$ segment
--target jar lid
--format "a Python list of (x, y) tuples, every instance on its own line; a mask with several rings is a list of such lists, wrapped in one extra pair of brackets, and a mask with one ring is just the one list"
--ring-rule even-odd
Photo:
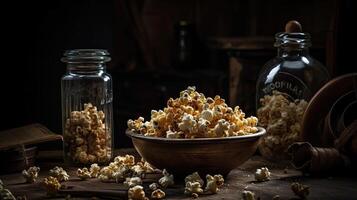
[(311, 47), (311, 37), (309, 33), (297, 32), (287, 33), (289, 32), (280, 32), (275, 35), (275, 38), (276, 40), (274, 44), (275, 47), (284, 47), (291, 46), (300, 48)]
[(64, 56), (66, 56), (61, 59), (62, 62), (73, 63), (103, 63), (108, 62), (112, 59), (108, 56), (110, 55), (108, 51), (103, 49), (75, 49), (73, 50), (69, 50), (65, 51)]

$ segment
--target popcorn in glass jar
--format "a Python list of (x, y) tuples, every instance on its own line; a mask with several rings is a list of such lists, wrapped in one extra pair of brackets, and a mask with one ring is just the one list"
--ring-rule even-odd
[(112, 158), (113, 136), (112, 97), (112, 83), (111, 76), (106, 71), (106, 62), (110, 61), (109, 53), (105, 50), (87, 49), (78, 49), (74, 50), (66, 51), (62, 61), (67, 63), (67, 73), (61, 78), (62, 94), (62, 108), (63, 128), (64, 148), (65, 162), (81, 164), (106, 163)]
[(300, 136), (301, 124), (304, 112), (310, 99), (318, 89), (328, 81), (329, 76), (325, 67), (319, 62), (309, 55), (309, 49), (311, 42), (311, 36), (307, 33), (303, 33), (301, 26), (297, 21), (291, 21), (286, 24), (286, 31), (275, 35), (276, 41), (274, 45), (278, 50), (278, 55), (264, 65), (257, 81), (256, 99), (257, 115), (259, 119), (259, 125), (266, 128), (267, 133), (261, 140), (259, 147), (261, 154), (265, 157), (272, 160), (284, 160), (288, 158), (287, 150), (288, 146), (295, 142), (300, 141)]

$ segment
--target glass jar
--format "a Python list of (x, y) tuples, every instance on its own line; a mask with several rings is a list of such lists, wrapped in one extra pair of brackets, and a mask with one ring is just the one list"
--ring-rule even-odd
[(109, 53), (105, 50), (93, 49), (77, 49), (64, 52), (64, 57), (60, 60), (67, 64), (67, 69), (66, 74), (61, 78), (62, 106), (62, 120), (64, 147), (64, 157), (66, 163), (77, 164), (106, 163), (111, 159), (113, 150), (113, 112), (112, 103), (113, 99), (112, 86), (112, 78), (106, 71), (106, 63), (110, 61)]
[(327, 70), (322, 64), (310, 56), (309, 51), (311, 44), (311, 39), (309, 33), (295, 32), (282, 32), (275, 35), (276, 41), (274, 45), (278, 49), (277, 56), (264, 65), (258, 79), (256, 89), (257, 89), (256, 98), (257, 117), (258, 117), (260, 126), (266, 127), (267, 133), (261, 140), (259, 146), (259, 150), (265, 158), (273, 160), (283, 160), (288, 158), (286, 151), (289, 145), (296, 141), (300, 141), (300, 136), (301, 124), (304, 112), (310, 99), (319, 88), (328, 81), (329, 77)]

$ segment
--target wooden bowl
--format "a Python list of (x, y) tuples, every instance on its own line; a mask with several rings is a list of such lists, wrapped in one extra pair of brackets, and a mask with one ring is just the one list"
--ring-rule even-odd
[(185, 139), (172, 139), (146, 136), (128, 131), (125, 133), (131, 138), (135, 148), (144, 159), (154, 166), (160, 169), (166, 169), (171, 173), (184, 176), (196, 171), (203, 175), (208, 174), (219, 174), (226, 175), (233, 169), (242, 164), (252, 156), (256, 151), (260, 137), (266, 133), (265, 129), (259, 127), (259, 132), (250, 135), (226, 137), (224, 138), (207, 138)]

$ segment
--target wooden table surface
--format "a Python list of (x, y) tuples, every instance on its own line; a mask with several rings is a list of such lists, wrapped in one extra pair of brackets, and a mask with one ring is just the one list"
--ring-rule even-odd
[[(218, 194), (212, 195), (201, 195), (198, 199), (230, 199), (234, 200), (241, 199), (241, 194), (243, 190), (249, 190), (255, 192), (256, 196), (263, 200), (268, 199), (272, 199), (275, 195), (279, 195), (281, 199), (298, 199), (290, 189), (290, 183), (297, 181), (306, 185), (310, 186), (310, 193), (307, 199), (357, 199), (357, 178), (344, 175), (324, 177), (315, 177), (302, 175), (302, 173), (293, 169), (287, 164), (275, 164), (267, 161), (258, 156), (254, 156), (242, 165), (228, 174), (225, 184)], [(85, 181), (80, 181), (75, 174), (76, 168), (70, 167), (63, 167), (69, 172), (70, 180), (63, 183), (68, 189), (62, 191), (63, 195), (53, 199), (63, 199), (67, 192), (72, 192), (71, 199), (87, 199), (96, 193), (98, 199), (126, 199), (127, 193), (127, 188), (122, 184), (114, 183), (103, 183), (96, 179), (92, 179)], [(30, 184), (25, 183), (21, 173), (1, 175), (0, 178), (8, 189), (16, 196), (25, 196), (29, 199), (44, 199), (48, 198), (43, 188), (40, 183), (44, 177), (48, 176), (48, 170), (57, 165), (64, 166), (60, 161), (55, 159), (60, 155), (59, 152), (48, 152), (41, 153), (38, 162), (41, 169), (39, 178), (36, 183)], [(165, 190), (168, 199), (191, 199), (183, 194), (184, 188), (183, 180), (175, 180), (176, 185)], [(254, 173), (256, 169), (265, 166), (269, 167), (271, 174), (271, 180), (266, 182), (254, 182)], [(150, 183), (157, 181), (160, 176), (159, 174), (149, 174), (144, 180), (143, 186), (147, 188)], [(122, 155), (127, 153), (136, 154), (133, 149), (123, 149), (116, 152), (117, 155)], [(73, 194), (73, 191), (80, 193), (80, 196)], [(109, 192), (112, 195), (105, 195)]]

